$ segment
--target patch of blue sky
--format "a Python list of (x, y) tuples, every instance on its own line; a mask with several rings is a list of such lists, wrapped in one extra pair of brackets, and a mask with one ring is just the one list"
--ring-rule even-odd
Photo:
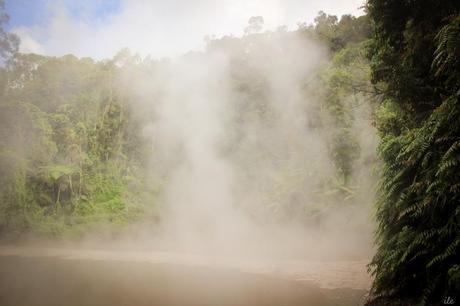
[(81, 0), (77, 1), (73, 0), (65, 0), (64, 3), (68, 11), (74, 18), (79, 19), (83, 19), (88, 22), (104, 20), (104, 18), (117, 13), (121, 10), (121, 0)]
[(10, 20), (6, 28), (8, 29), (22, 26), (29, 27), (34, 25), (39, 24), (46, 18), (45, 14), (47, 13), (44, 8), (46, 4), (47, 0), (5, 0), (5, 8), (6, 12), (10, 15)]
[(6, 28), (9, 29), (19, 27), (26, 27), (39, 26), (46, 23), (52, 13), (52, 8), (60, 5), (64, 6), (70, 15), (77, 19), (83, 19), (86, 23), (99, 22), (104, 20), (104, 18), (117, 13), (121, 10), (121, 0), (5, 0), (5, 7), (6, 11), (10, 16), (10, 21)]

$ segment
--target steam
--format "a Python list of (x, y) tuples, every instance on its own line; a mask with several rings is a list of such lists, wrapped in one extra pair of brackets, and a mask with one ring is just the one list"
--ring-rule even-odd
[(217, 54), (208, 58), (201, 55), (182, 58), (171, 66), (172, 73), (166, 89), (165, 100), (159, 106), (157, 110), (159, 119), (156, 124), (158, 128), (153, 134), (158, 136), (155, 142), (156, 146), (166, 148), (166, 152), (180, 152), (178, 162), (170, 174), (165, 192), (165, 200), (170, 210), (166, 225), (171, 234), (175, 234), (186, 244), (197, 243), (196, 236), (201, 236), (205, 240), (211, 243), (218, 236), (224, 237), (228, 235), (228, 219), (235, 220), (231, 209), (234, 199), (231, 189), (232, 179), (232, 169), (228, 161), (221, 157), (217, 149), (217, 140), (223, 137), (223, 128), (221, 123), (225, 114), (225, 108), (228, 101), (228, 59), (223, 55)]
[[(334, 176), (334, 166), (328, 151), (328, 135), (335, 125), (323, 108), (321, 90), (315, 81), (318, 71), (328, 63), (327, 49), (296, 32), (280, 35), (275, 33), (267, 38), (247, 37), (238, 45), (222, 47), (210, 45), (206, 53), (191, 53), (169, 61), (157, 62), (151, 69), (125, 70), (119, 82), (137, 97), (133, 103), (134, 109), (146, 123), (143, 132), (146, 141), (152, 144), (153, 151), (148, 167), (153, 178), (152, 183), (163, 182), (162, 197), (163, 216), (160, 228), (154, 231), (146, 230), (139, 234), (139, 240), (161, 249), (248, 256), (289, 257), (367, 257), (371, 252), (372, 225), (369, 220), (372, 197), (372, 172), (363, 165), (374, 153), (375, 137), (369, 123), (370, 112), (362, 106), (358, 108), (355, 128), (361, 147), (361, 159), (356, 162), (355, 178), (359, 185), (354, 196), (358, 204), (354, 207), (323, 195), (325, 187)], [(318, 216), (304, 217), (320, 210), (324, 212)]]

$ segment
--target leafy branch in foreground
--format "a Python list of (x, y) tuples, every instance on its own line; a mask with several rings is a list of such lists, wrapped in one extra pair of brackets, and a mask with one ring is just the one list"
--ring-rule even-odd
[[(376, 218), (379, 223), (377, 234), (377, 252), (369, 266), (375, 278), (368, 305), (427, 305), (440, 304), (445, 297), (454, 297), (459, 291), (460, 268), (458, 259), (460, 254), (460, 84), (460, 58), (459, 54), (460, 30), (460, 3), (453, 1), (438, 2), (426, 1), (390, 1), (370, 0), (367, 5), (375, 25), (375, 33), (370, 49), (374, 82), (383, 83), (385, 101), (377, 112), (377, 120), (381, 141), (378, 151), (382, 161)], [(423, 12), (434, 12), (428, 16)]]

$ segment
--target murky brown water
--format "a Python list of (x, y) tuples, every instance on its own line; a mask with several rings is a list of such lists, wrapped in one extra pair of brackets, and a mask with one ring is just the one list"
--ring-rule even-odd
[(239, 305), (252, 306), (265, 305), (270, 306), (325, 305), (360, 305), (370, 285), (370, 278), (366, 272), (366, 261), (320, 262), (249, 260), (160, 252), (124, 252), (92, 250), (13, 247), (0, 247), (0, 305), (5, 306), (60, 305), (64, 306), (101, 305), (122, 306), (153, 305), (166, 306), (207, 305), (211, 306)]

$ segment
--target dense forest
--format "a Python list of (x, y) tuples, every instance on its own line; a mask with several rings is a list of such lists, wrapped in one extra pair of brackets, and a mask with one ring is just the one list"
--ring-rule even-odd
[[(153, 96), (161, 102), (162, 86), (152, 85), (150, 91), (140, 90), (129, 82), (139, 82), (156, 74), (158, 78), (175, 64), (167, 60), (154, 60), (131, 54), (129, 50), (122, 50), (112, 59), (98, 62), (88, 58), (79, 59), (71, 55), (58, 58), (29, 54), (14, 53), (14, 44), (10, 54), (4, 54), (8, 64), (2, 71), (2, 160), (2, 210), (1, 231), (3, 235), (19, 235), (28, 232), (59, 236), (67, 232), (77, 234), (88, 226), (106, 224), (125, 225), (140, 219), (154, 220), (158, 219), (161, 190), (168, 175), (167, 169), (156, 169), (155, 173), (142, 166), (151, 162), (151, 155), (161, 156), (152, 140), (143, 136), (143, 130), (155, 114), (153, 107), (142, 107), (142, 114), (132, 105), (141, 106), (142, 95)], [(317, 95), (320, 104), (312, 105), (309, 124), (313, 130), (328, 124), (332, 129), (327, 136), (328, 151), (334, 164), (334, 172), (326, 176), (318, 184), (328, 183), (321, 192), (352, 201), (355, 196), (353, 188), (353, 165), (360, 156), (359, 142), (351, 131), (355, 122), (353, 113), (359, 103), (373, 92), (369, 79), (369, 68), (364, 52), (364, 42), (371, 33), (367, 17), (343, 16), (339, 22), (337, 17), (320, 13), (313, 26), (300, 25), (298, 31), (288, 32), (281, 28), (275, 32), (260, 32), (264, 19), (255, 17), (249, 24), (244, 38), (226, 37), (208, 40), (206, 53), (200, 54), (190, 53), (182, 57), (201, 60), (223, 51), (230, 56), (232, 86), (237, 91), (236, 110), (226, 124), (231, 125), (233, 139), (226, 144), (225, 151), (254, 150), (254, 144), (238, 144), (238, 138), (242, 131), (235, 121), (269, 125), (275, 110), (270, 110), (267, 81), (257, 62), (266, 48), (282, 43), (289, 45), (303, 39), (319, 41), (327, 47), (331, 60), (325, 60), (315, 72), (315, 79), (306, 80), (304, 93)], [(279, 204), (271, 213), (275, 219), (294, 213), (297, 208), (279, 203), (288, 199), (271, 199)], [(267, 196), (289, 197), (289, 192), (281, 189), (301, 187), (282, 183), (276, 192), (272, 189)], [(321, 201), (334, 203), (325, 194)], [(304, 217), (317, 213), (311, 209)], [(283, 169), (283, 171), (298, 171), (298, 169)]]
[[(147, 224), (153, 228), (169, 214), (170, 186), (175, 186), (174, 176), (185, 155), (203, 154), (210, 164), (216, 155), (229, 162), (235, 170), (237, 203), (255, 222), (283, 224), (294, 220), (306, 227), (321, 227), (335, 211), (356, 224), (356, 231), (373, 231), (364, 221), (374, 211), (376, 223), (376, 253), (369, 266), (374, 281), (367, 303), (371, 305), (433, 305), (460, 292), (460, 205), (460, 2), (452, 0), (440, 1), (367, 0), (366, 14), (358, 18), (347, 14), (338, 18), (320, 11), (313, 24), (300, 23), (294, 32), (281, 27), (273, 31), (264, 31), (264, 18), (259, 16), (251, 17), (242, 36), (207, 37), (205, 50), (185, 54), (175, 59), (142, 57), (125, 48), (112, 58), (100, 61), (72, 56), (52, 57), (18, 52), (20, 40), (4, 29), (8, 19), (1, 0), (0, 32), (0, 238), (12, 240), (33, 237), (57, 239), (76, 239), (94, 231), (107, 231), (114, 237), (136, 224)], [(216, 153), (209, 157), (192, 143), (209, 140), (185, 136), (180, 144), (164, 136), (172, 132), (164, 122), (186, 118), (174, 115), (181, 109), (168, 107), (168, 102), (197, 94), (203, 84), (195, 84), (196, 79), (209, 81), (208, 73), (216, 77), (205, 86), (217, 89), (207, 92), (220, 98), (223, 87), (226, 91), (225, 112), (215, 125), (200, 125), (200, 116), (185, 124), (196, 124), (199, 128), (215, 128), (219, 138)], [(206, 77), (188, 76), (185, 69), (193, 69)], [(226, 68), (224, 79), (217, 72), (223, 64)], [(194, 159), (192, 166), (200, 165), (201, 159)], [(220, 185), (209, 184), (202, 192)]]

